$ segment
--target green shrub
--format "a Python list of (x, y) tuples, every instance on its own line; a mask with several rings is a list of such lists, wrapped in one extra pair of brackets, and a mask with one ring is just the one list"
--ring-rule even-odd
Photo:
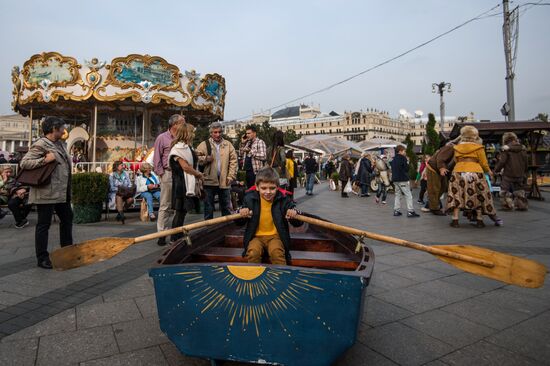
[(336, 185), (338, 185), (339, 179), (339, 174), (338, 172), (334, 172), (332, 173), (330, 178), (335, 181)]
[(105, 202), (109, 189), (109, 176), (105, 174), (92, 172), (93, 173), (80, 173), (72, 175), (72, 200), (73, 204), (79, 205), (96, 204)]

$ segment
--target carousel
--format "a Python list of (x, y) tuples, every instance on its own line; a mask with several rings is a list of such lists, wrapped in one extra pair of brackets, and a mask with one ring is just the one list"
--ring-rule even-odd
[(141, 161), (151, 152), (156, 136), (167, 129), (169, 116), (176, 113), (184, 115), (187, 121), (194, 124), (204, 124), (223, 119), (226, 92), (225, 79), (217, 73), (201, 75), (194, 70), (181, 71), (178, 67), (157, 56), (133, 54), (115, 58), (109, 63), (94, 58), (80, 63), (75, 58), (55, 52), (35, 54), (20, 67), (16, 66), (12, 68), (13, 96), (12, 108), (21, 115), (29, 117), (30, 144), (39, 137), (40, 118), (49, 115), (59, 116), (65, 119), (68, 125), (67, 147), (73, 156), (73, 162), (85, 162), (93, 168), (102, 162), (111, 162), (115, 160), (132, 161)]

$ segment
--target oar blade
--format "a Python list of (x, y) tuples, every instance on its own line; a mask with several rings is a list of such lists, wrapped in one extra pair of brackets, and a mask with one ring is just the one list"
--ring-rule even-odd
[(54, 269), (59, 270), (65, 270), (79, 267), (98, 262), (111, 258), (119, 253), (134, 243), (134, 238), (124, 238), (108, 237), (91, 240), (78, 244), (63, 247), (51, 253), (50, 256)]
[(494, 263), (494, 266), (490, 268), (477, 264), (438, 255), (435, 256), (441, 260), (467, 272), (497, 280), (506, 283), (522, 287), (533, 288), (541, 287), (544, 283), (545, 277), (548, 269), (541, 263), (531, 260), (494, 251), (476, 246), (464, 245), (437, 245), (432, 247), (434, 247), (460, 254), (482, 259)]

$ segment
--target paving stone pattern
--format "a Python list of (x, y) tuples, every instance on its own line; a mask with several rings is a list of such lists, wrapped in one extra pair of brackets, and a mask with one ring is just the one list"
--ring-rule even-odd
[[(366, 303), (355, 345), (337, 361), (335, 365), (550, 365), (550, 284), (538, 289), (523, 289), (465, 273), (425, 253), (370, 240), (376, 259), (374, 273), (366, 294)], [(46, 271), (35, 267), (33, 254), (35, 214), (30, 215), (31, 226), (23, 230), (14, 229), (9, 216), (0, 222), (3, 238), (0, 251), (0, 365), (175, 365), (207, 366), (209, 361), (183, 356), (160, 330), (152, 282), (146, 271), (162, 251), (153, 241), (133, 246), (110, 260), (65, 272)], [(488, 226), (483, 229), (474, 228), (462, 220), (459, 230), (448, 227), (449, 217), (438, 217), (424, 213), (417, 219), (392, 216), (393, 195), (388, 196), (388, 205), (377, 205), (373, 198), (341, 198), (338, 192), (330, 192), (324, 184), (315, 186), (314, 196), (304, 196), (303, 188), (297, 190), (299, 208), (341, 224), (431, 245), (463, 243), (472, 244), (537, 260), (550, 267), (549, 221), (550, 205), (546, 202), (530, 201), (530, 210), (526, 212), (499, 212), (506, 224), (502, 227)], [(75, 225), (75, 240), (82, 241), (101, 236), (138, 236), (155, 230), (155, 223), (141, 223), (134, 213), (124, 226), (112, 221), (86, 225)], [(50, 244), (58, 242), (56, 222), (50, 230)], [(187, 222), (200, 220), (201, 216), (191, 214)], [(226, 365), (241, 365), (230, 362)]]

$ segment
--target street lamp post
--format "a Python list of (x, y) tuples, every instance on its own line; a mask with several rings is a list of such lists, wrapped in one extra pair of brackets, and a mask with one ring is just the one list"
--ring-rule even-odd
[(432, 86), (432, 93), (439, 93), (440, 97), (440, 131), (444, 133), (444, 122), (445, 106), (443, 97), (443, 93), (446, 91), (447, 92), (451, 92), (451, 85), (452, 84), (441, 81), (443, 82), (437, 83), (433, 83)]

